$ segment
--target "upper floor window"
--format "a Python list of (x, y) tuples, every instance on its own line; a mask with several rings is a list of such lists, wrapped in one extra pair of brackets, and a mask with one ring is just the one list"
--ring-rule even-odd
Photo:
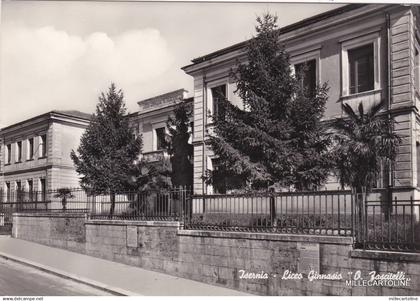
[(291, 70), (302, 86), (308, 90), (311, 94), (315, 92), (316, 87), (320, 80), (320, 46), (312, 47), (312, 50), (305, 49), (300, 51), (300, 54), (294, 54), (293, 51), (290, 58)]
[(47, 153), (47, 148), (46, 139), (47, 139), (46, 135), (41, 135), (39, 138), (39, 151), (40, 157), (46, 157)]
[(20, 141), (16, 143), (16, 163), (20, 163), (22, 160), (22, 141)]
[(349, 79), (350, 94), (353, 94), (367, 91), (374, 90), (374, 59), (373, 44), (370, 44), (348, 50)]
[(28, 160), (32, 160), (34, 156), (34, 140), (33, 138), (29, 138), (28, 141), (28, 153), (27, 158)]
[(165, 142), (165, 137), (166, 135), (165, 128), (163, 127), (159, 128), (157, 128), (155, 129), (156, 137), (156, 150), (161, 150), (164, 148)]
[(342, 43), (341, 61), (342, 63), (342, 96), (347, 96), (369, 91), (372, 91), (381, 89), (380, 72), (380, 37), (379, 33), (374, 33), (355, 38), (345, 39)]
[(227, 93), (226, 84), (222, 84), (224, 85), (221, 85), (210, 88), (211, 104), (211, 109), (212, 107), (211, 114), (212, 114), (214, 118), (223, 118), (223, 114), (220, 103), (222, 101), (227, 98), (226, 97)]
[(294, 65), (295, 71), (296, 76), (302, 86), (307, 89), (310, 93), (314, 93), (316, 89), (317, 81), (316, 66), (316, 62), (315, 58), (305, 62), (299, 63)]
[(11, 144), (8, 144), (5, 149), (6, 164), (11, 164)]

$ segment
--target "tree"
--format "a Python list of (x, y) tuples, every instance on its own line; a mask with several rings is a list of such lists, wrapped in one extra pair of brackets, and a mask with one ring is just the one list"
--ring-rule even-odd
[(107, 94), (101, 93), (96, 109), (96, 113), (92, 115), (89, 126), (81, 137), (80, 145), (77, 150), (78, 154), (72, 149), (71, 157), (76, 167), (76, 171), (81, 175), (80, 184), (87, 191), (97, 193), (109, 193), (111, 202), (110, 211), (110, 215), (113, 216), (115, 205), (115, 196), (116, 192), (126, 191), (140, 184), (136, 180), (142, 177), (137, 173), (141, 171), (142, 162), (136, 163), (138, 157), (142, 149), (142, 136), (136, 137), (134, 131), (129, 125), (129, 121), (126, 115), (126, 109), (123, 97), (123, 92), (116, 89), (115, 85), (111, 84)]
[(298, 188), (310, 188), (323, 182), (328, 174), (325, 170), (328, 166), (326, 157), (329, 140), (324, 138), (324, 130), (319, 121), (324, 111), (328, 88), (325, 84), (310, 93), (292, 73), (288, 55), (280, 38), (276, 23), (278, 17), (266, 14), (257, 18), (256, 37), (250, 40), (247, 46), (247, 63), (238, 63), (237, 68), (230, 73), (237, 85), (237, 93), (243, 101), (244, 107), (239, 108), (220, 96), (218, 115), (213, 115), (215, 126), (214, 134), (210, 139), (210, 144), (220, 163), (215, 171), (211, 172), (206, 181), (213, 183), (222, 183), (229, 189), (247, 186), (254, 188), (265, 188), (277, 182), (284, 186), (294, 185)]
[(192, 109), (191, 105), (184, 102), (181, 102), (175, 107), (173, 116), (169, 116), (167, 123), (168, 132), (169, 130), (168, 140), (165, 146), (170, 156), (171, 170), (170, 174), (172, 183), (172, 185), (176, 187), (183, 186), (192, 186), (193, 180), (193, 166), (192, 162), (193, 154), (193, 146), (189, 141), (191, 136), (190, 125), (190, 121), (192, 113)]
[(74, 196), (70, 188), (59, 188), (54, 196), (54, 197), (59, 198), (61, 199), (62, 207), (64, 211), (66, 210), (67, 200), (67, 199), (74, 198)]
[(336, 132), (334, 136), (335, 145), (334, 150), (334, 156), (336, 164), (336, 171), (342, 186), (347, 185), (355, 188), (357, 192), (362, 192), (364, 187), (368, 193), (373, 188), (381, 169), (381, 165), (392, 163), (396, 158), (398, 147), (401, 142), (401, 138), (392, 130), (394, 122), (379, 112), (383, 106), (382, 102), (375, 105), (365, 112), (363, 102), (359, 102), (357, 114), (349, 104), (343, 104), (342, 109), (347, 114), (346, 118), (338, 119), (334, 122), (333, 127)]
[[(323, 184), (332, 167), (333, 163), (331, 155), (328, 147), (331, 145), (331, 139), (328, 133), (328, 127), (320, 120), (323, 116), (327, 99), (329, 89), (326, 83), (315, 88), (315, 90), (311, 90), (302, 85), (298, 87), (291, 111), (290, 120), (292, 127), (292, 131), (291, 135), (292, 141), (292, 148), (295, 150), (296, 158), (293, 169), (293, 184), (297, 190), (306, 190), (316, 188)], [(298, 79), (304, 76), (298, 75)]]

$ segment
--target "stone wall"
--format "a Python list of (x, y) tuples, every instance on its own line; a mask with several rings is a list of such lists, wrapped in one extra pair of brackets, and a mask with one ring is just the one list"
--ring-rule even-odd
[[(351, 238), (343, 237), (312, 236), (285, 234), (243, 233), (181, 230), (176, 222), (103, 221), (84, 221), (85, 231), (80, 230), (82, 218), (77, 218), (73, 225), (75, 229), (70, 226), (62, 228), (64, 222), (56, 218), (37, 217), (14, 215), (19, 220), (14, 226), (13, 237), (37, 241), (44, 244), (70, 249), (93, 256), (216, 285), (223, 286), (259, 295), (420, 295), (420, 254), (415, 254), (384, 252), (373, 252), (353, 250)], [(349, 273), (359, 273), (367, 280), (370, 271), (376, 271), (381, 274), (389, 272), (405, 272), (410, 279), (408, 287), (400, 288), (385, 286), (361, 287), (346, 286), (345, 280), (349, 280)], [(319, 274), (328, 274), (341, 273), (343, 280), (308, 280), (308, 262)], [(267, 275), (267, 279), (254, 279), (240, 278), (244, 272)], [(302, 273), (303, 279), (282, 279), (286, 270), (295, 273)], [(40, 231), (53, 235), (40, 235)], [(308, 253), (308, 248), (312, 249), (312, 253)]]
[(85, 253), (85, 243), (86, 239), (85, 228), (86, 214), (66, 213), (56, 213), (52, 214), (44, 213), (15, 213), (13, 216), (13, 221), (12, 236), (16, 238), (22, 239), (39, 243), (50, 246), (62, 248), (81, 253)]

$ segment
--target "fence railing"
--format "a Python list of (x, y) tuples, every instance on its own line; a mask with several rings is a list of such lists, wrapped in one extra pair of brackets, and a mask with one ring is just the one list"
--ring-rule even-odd
[(177, 189), (157, 191), (158, 190), (120, 192), (113, 194), (89, 194), (80, 189), (72, 190), (64, 195), (58, 191), (34, 192), (10, 192), (6, 194), (0, 190), (0, 213), (4, 214), (5, 224), (10, 224), (13, 212), (86, 212), (91, 219), (148, 220), (171, 220), (182, 221), (184, 229), (201, 229), (206, 230), (281, 233), (316, 235), (330, 235), (354, 237), (356, 248), (420, 252), (420, 201), (411, 199), (407, 200), (399, 199), (389, 200), (385, 190), (378, 190), (370, 194), (356, 194), (349, 190), (298, 192), (265, 193), (224, 195), (192, 195), (191, 189), (177, 188)]
[(191, 196), (191, 190), (184, 187), (168, 190), (156, 191), (158, 190), (120, 192), (113, 194), (100, 194), (88, 193), (81, 189), (70, 189), (64, 193), (59, 190), (54, 190), (42, 192), (12, 191), (8, 192), (0, 191), (0, 212), (10, 215), (15, 212), (87, 212), (90, 219), (113, 219), (156, 220), (181, 220), (186, 202), (186, 198)]
[(411, 199), (407, 200), (394, 198), (391, 202), (382, 202), (378, 200), (364, 200), (362, 196), (356, 202), (357, 205), (354, 214), (355, 225), (354, 229), (355, 243), (356, 247), (365, 249), (403, 251), (409, 251), (420, 252), (420, 201)]
[(313, 192), (291, 192), (233, 195), (193, 195), (190, 214), (186, 216), (185, 227), (189, 229), (201, 229), (229, 231), (273, 232), (280, 233), (335, 235), (352, 236), (352, 215), (353, 197), (351, 191), (315, 191)]
[[(151, 190), (147, 191), (118, 193), (114, 195), (94, 195), (89, 205), (90, 218), (95, 219), (115, 219), (138, 220), (181, 220), (185, 210), (184, 206), (187, 204), (187, 200), (191, 195), (191, 190), (183, 188), (175, 189), (164, 191)], [(114, 208), (112, 209), (111, 196), (115, 199), (114, 204)]]

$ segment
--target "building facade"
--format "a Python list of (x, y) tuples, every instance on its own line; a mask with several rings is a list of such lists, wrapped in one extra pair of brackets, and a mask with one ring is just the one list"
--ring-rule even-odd
[[(410, 6), (383, 4), (351, 4), (301, 21), (279, 29), (281, 39), (285, 44), (286, 50), (289, 54), (291, 66), (298, 70), (303, 62), (307, 65), (309, 85), (327, 82), (330, 88), (324, 119), (325, 121), (343, 117), (342, 103), (348, 103), (354, 108), (360, 101), (368, 106), (378, 102), (384, 102), (387, 110), (396, 122), (395, 130), (402, 138), (397, 161), (389, 176), (383, 178), (384, 186), (393, 186), (394, 193), (417, 196), (420, 190), (420, 156), (419, 145), (420, 141), (419, 88), (420, 15), (418, 6)], [(194, 193), (212, 193), (212, 188), (204, 183), (203, 178), (206, 169), (211, 170), (216, 159), (208, 144), (208, 134), (211, 129), (211, 116), (217, 106), (217, 95), (224, 95), (232, 102), (241, 107), (242, 101), (235, 93), (235, 84), (229, 76), (230, 69), (238, 61), (246, 61), (245, 46), (246, 41), (192, 60), (191, 64), (182, 69), (194, 78)], [(337, 189), (340, 185), (332, 178), (326, 185), (326, 189)]]
[(66, 187), (74, 188), (79, 186), (79, 179), (70, 156), (71, 150), (76, 150), (79, 145), (81, 136), (89, 124), (90, 114), (74, 111), (52, 111), (1, 129), (0, 134), (0, 189), (7, 195), (14, 191), (22, 190), (30, 192), (35, 191), (46, 191)]
[[(89, 124), (91, 114), (75, 111), (52, 111), (6, 127), (0, 130), (0, 195), (5, 196), (16, 197), (16, 191), (35, 192), (44, 192), (65, 187), (72, 188), (79, 188), (79, 176), (76, 171), (70, 156), (71, 151), (77, 149), (80, 143), (80, 138)], [(185, 89), (180, 89), (151, 98), (138, 101), (139, 111), (128, 115), (130, 126), (134, 128), (136, 134), (141, 134), (143, 138), (143, 151), (141, 155), (149, 162), (159, 162), (168, 157), (163, 144), (167, 130), (166, 123), (175, 106), (181, 102), (192, 102), (192, 98), (187, 98)]]
[(182, 102), (192, 103), (192, 98), (187, 98), (187, 91), (183, 89), (180, 89), (173, 91), (150, 98), (138, 101), (139, 111), (129, 115), (131, 125), (137, 134), (141, 134), (143, 139), (143, 148), (142, 155), (147, 162), (157, 162), (163, 160), (168, 156), (164, 148), (164, 143), (165, 137), (168, 133), (166, 124), (169, 117), (173, 112), (176, 105)]

